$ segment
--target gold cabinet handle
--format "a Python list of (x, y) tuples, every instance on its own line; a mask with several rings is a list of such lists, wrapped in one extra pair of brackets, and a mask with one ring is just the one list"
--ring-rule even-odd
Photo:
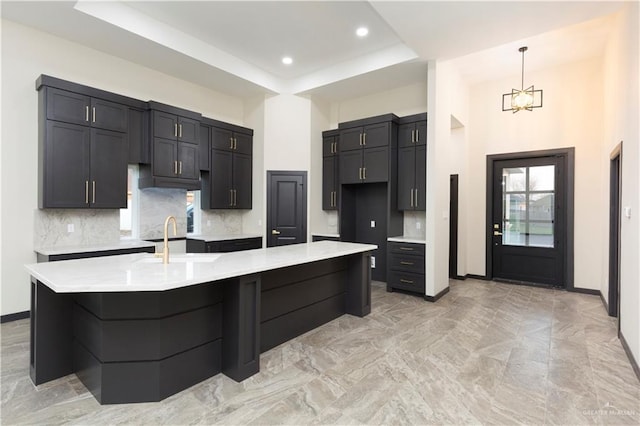
[(236, 206), (237, 206), (237, 190), (234, 189), (233, 192), (233, 205)]
[(412, 188), (410, 191), (410, 207), (414, 207), (414, 192)]
[(366, 180), (366, 167), (365, 167), (361, 170), (363, 170), (363, 178), (361, 179)]
[(415, 142), (419, 142), (419, 129), (416, 129), (415, 132), (416, 135)]
[(96, 200), (96, 182), (94, 181), (92, 181), (92, 203), (95, 204)]
[(85, 203), (88, 204), (89, 204), (89, 182), (87, 179), (85, 182)]
[(182, 138), (182, 124), (179, 124), (178, 128), (179, 130), (179, 137)]
[(362, 180), (362, 168), (359, 168), (359, 180)]
[(230, 137), (230, 144), (229, 149), (233, 149), (233, 139), (234, 138)]
[(174, 137), (177, 137), (178, 135), (178, 124), (176, 123), (174, 123)]
[(359, 145), (362, 146), (362, 133), (360, 133), (359, 136)]
[(85, 121), (89, 122), (89, 106), (85, 106)]
[(412, 130), (411, 133), (411, 141), (412, 143), (415, 142), (415, 130)]
[(96, 109), (94, 106), (92, 109), (92, 122), (95, 123), (96, 121)]
[(414, 284), (414, 281), (412, 280), (400, 279), (400, 282), (408, 284)]
[(281, 232), (274, 229), (271, 232), (272, 235), (280, 235), (281, 233)]
[(413, 262), (401, 261), (400, 264), (403, 265), (411, 266), (415, 264)]
[(419, 206), (418, 201), (418, 189), (415, 189), (415, 203), (414, 207), (418, 207)]
[(178, 174), (181, 175), (182, 173), (182, 161), (179, 161), (179, 170)]
[(233, 147), (234, 145), (234, 150), (237, 150), (237, 138), (234, 138), (234, 142)]
[(178, 172), (178, 162), (176, 161), (174, 161), (174, 174), (176, 174), (177, 176)]
[(413, 251), (414, 249), (410, 247), (399, 247), (400, 250), (407, 251)]
[(366, 145), (366, 133), (363, 133), (363, 145)]

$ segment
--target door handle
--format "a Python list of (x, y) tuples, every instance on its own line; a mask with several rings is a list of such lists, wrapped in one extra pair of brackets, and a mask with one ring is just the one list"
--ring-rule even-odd
[(503, 234), (503, 233), (498, 231), (494, 231), (493, 234), (495, 236), (502, 236)]
[(271, 232), (272, 235), (279, 235), (282, 234), (278, 231), (274, 229)]

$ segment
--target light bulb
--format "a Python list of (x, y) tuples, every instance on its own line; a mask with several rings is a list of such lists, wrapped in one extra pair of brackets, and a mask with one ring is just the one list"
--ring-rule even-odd
[(531, 93), (523, 90), (519, 92), (514, 96), (512, 98), (512, 107), (519, 110), (521, 109), (530, 108), (533, 104), (533, 97)]

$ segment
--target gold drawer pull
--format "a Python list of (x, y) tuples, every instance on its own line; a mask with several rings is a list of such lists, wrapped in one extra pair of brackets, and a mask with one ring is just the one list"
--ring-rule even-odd
[(412, 262), (401, 261), (400, 264), (403, 265), (408, 265), (410, 266), (415, 264)]
[(415, 249), (408, 247), (399, 247), (400, 250), (408, 251), (412, 251)]
[(408, 284), (414, 284), (414, 281), (412, 280), (400, 279), (400, 282)]

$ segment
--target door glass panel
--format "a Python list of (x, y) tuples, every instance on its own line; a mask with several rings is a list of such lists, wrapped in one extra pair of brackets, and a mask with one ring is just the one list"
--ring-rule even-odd
[(529, 167), (529, 183), (528, 187), (530, 191), (553, 191), (555, 187), (554, 177), (555, 177), (555, 165), (549, 165), (547, 166), (541, 166)]
[(554, 247), (555, 189), (555, 165), (540, 166), (503, 169), (503, 195), (502, 244), (511, 246)]
[(503, 182), (505, 191), (524, 191), (526, 187), (525, 184), (525, 178), (526, 168), (503, 168)]

